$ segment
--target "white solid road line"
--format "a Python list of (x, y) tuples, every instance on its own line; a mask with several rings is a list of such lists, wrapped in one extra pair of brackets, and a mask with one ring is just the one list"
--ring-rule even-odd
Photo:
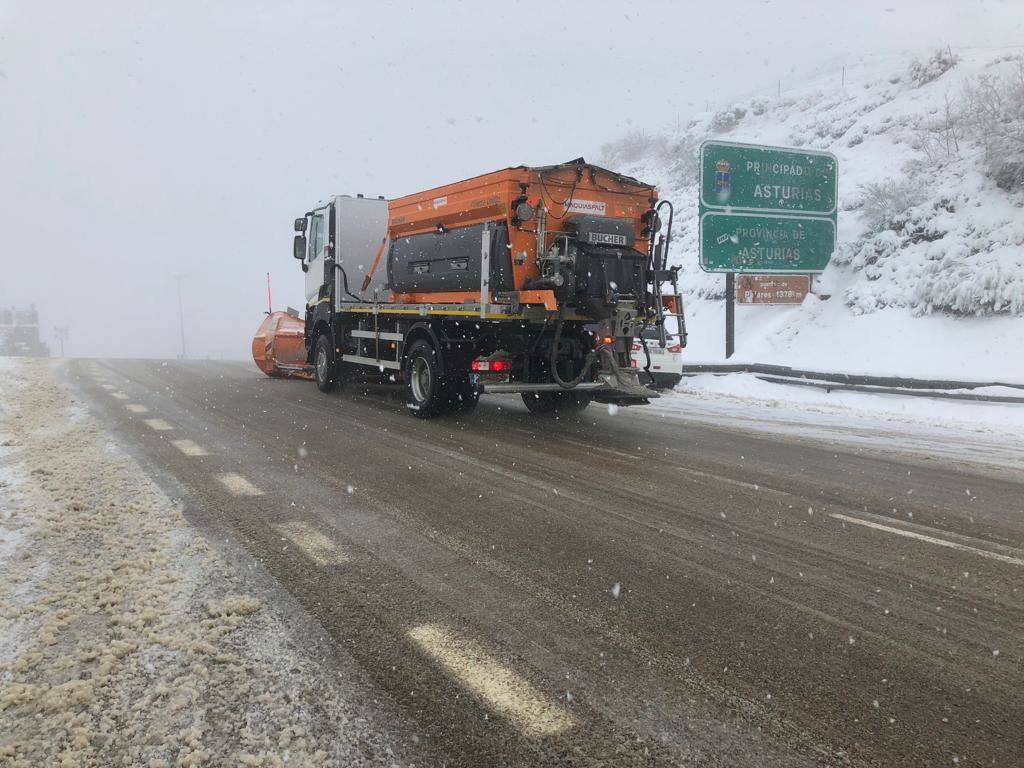
[(289, 521), (273, 526), (276, 530), (307, 554), (317, 565), (324, 566), (340, 565), (346, 563), (349, 559), (333, 541), (314, 527), (302, 521)]
[(151, 428), (158, 431), (166, 431), (174, 429), (170, 424), (162, 419), (155, 418), (153, 419), (146, 419), (145, 422)]
[(195, 443), (191, 440), (185, 439), (171, 441), (171, 443), (183, 453), (189, 456), (207, 456), (208, 452), (200, 446)]
[(264, 493), (254, 486), (245, 478), (239, 474), (235, 473), (224, 473), (217, 477), (218, 481), (229, 491), (236, 496), (258, 496)]
[(138, 404), (129, 404), (125, 407), (131, 412), (139, 414), (148, 413), (149, 409), (146, 406)]
[(947, 540), (858, 518), (838, 513), (830, 513), (830, 517), (850, 523), (946, 547), (974, 554), (991, 559), (1024, 567), (1024, 559), (1009, 556), (989, 551)]
[(410, 629), (408, 635), (419, 647), (499, 714), (509, 719), (528, 738), (538, 738), (558, 734), (574, 727), (576, 722), (570, 714), (534, 689), (527, 681), (483, 652), (475, 643), (459, 637), (439, 625), (425, 624)]

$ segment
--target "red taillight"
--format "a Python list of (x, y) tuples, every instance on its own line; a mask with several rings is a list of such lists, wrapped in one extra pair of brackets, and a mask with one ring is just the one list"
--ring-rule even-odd
[(614, 338), (610, 336), (605, 336), (601, 338), (601, 343), (605, 346), (610, 346), (614, 344)]
[(471, 370), (475, 372), (488, 372), (493, 373), (510, 372), (512, 367), (511, 361), (504, 359), (494, 360), (478, 359), (471, 362)]
[(632, 351), (636, 352), (641, 351), (642, 347), (641, 344), (634, 342), (632, 345)]
[(667, 347), (667, 351), (671, 353), (681, 353), (682, 349), (681, 345), (672, 345)]

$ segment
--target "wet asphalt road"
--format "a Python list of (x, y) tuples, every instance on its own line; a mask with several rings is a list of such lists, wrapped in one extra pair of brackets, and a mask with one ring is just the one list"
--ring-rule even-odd
[(62, 375), (153, 475), (184, 503), (186, 515), (214, 541), (231, 541), (239, 569), (261, 566), (320, 628), (336, 653), (351, 657), (402, 712), (426, 759), (450, 766), (531, 765), (885, 766), (1024, 765), (1024, 476), (1022, 472), (899, 453), (898, 440), (882, 451), (790, 436), (749, 433), (628, 408), (613, 415), (595, 405), (575, 419), (531, 417), (516, 397), (485, 398), (473, 415), (422, 422), (406, 412), (400, 398), (382, 389), (320, 394), (310, 382), (271, 380), (243, 362), (72, 361)]

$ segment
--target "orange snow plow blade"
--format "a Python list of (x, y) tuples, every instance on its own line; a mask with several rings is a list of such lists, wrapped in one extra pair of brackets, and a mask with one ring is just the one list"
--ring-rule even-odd
[(266, 375), (274, 377), (295, 377), (309, 379), (313, 378), (313, 368), (306, 363), (306, 352), (304, 342), (304, 324), (302, 320), (287, 313), (277, 311), (268, 315), (259, 327), (252, 344), (252, 352), (255, 363)]

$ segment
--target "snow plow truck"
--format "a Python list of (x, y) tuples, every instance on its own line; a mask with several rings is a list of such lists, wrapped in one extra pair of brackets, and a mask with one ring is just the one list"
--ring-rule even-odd
[(296, 219), (293, 255), (305, 274), (305, 320), (276, 311), (266, 319), (252, 346), (257, 365), (269, 375), (313, 378), (322, 392), (341, 386), (360, 368), (403, 383), (409, 410), (421, 418), (474, 409), (482, 393), (519, 393), (531, 413), (577, 412), (593, 401), (638, 406), (658, 395), (648, 387), (649, 367), (631, 361), (632, 344), (666, 344), (666, 318), (675, 318), (676, 331), (686, 343), (676, 269), (666, 265), (672, 222), (672, 204), (658, 199), (654, 186), (588, 163), (581, 159), (545, 167), (513, 167), (395, 199), (334, 196)]

